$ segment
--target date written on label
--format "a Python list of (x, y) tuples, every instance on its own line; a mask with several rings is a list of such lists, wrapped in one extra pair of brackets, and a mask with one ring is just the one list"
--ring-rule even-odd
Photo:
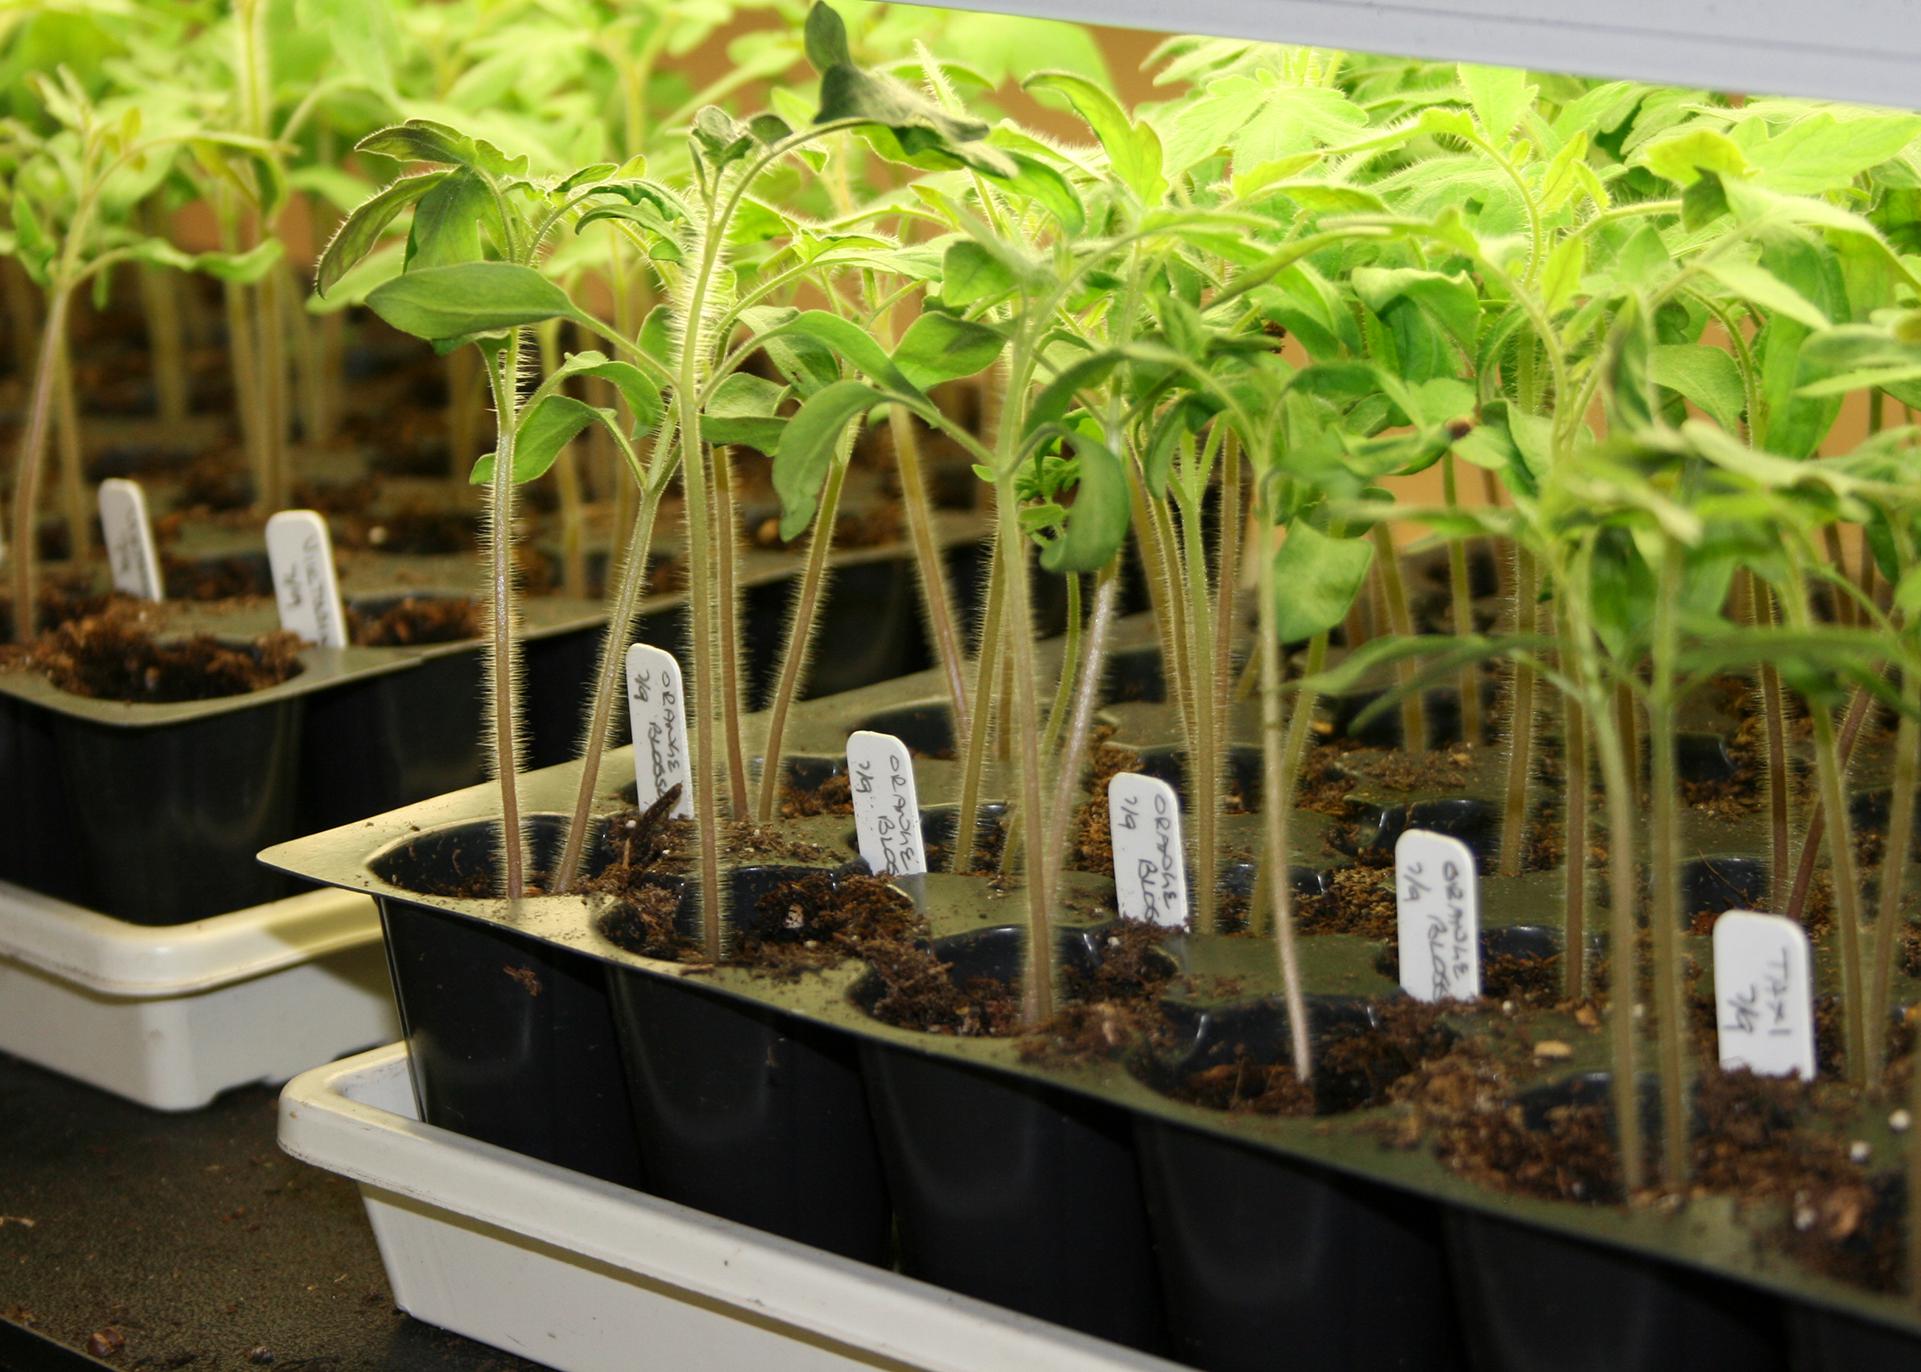
[(671, 816), (688, 819), (693, 813), (689, 768), (689, 748), (682, 675), (677, 660), (669, 653), (652, 645), (634, 644), (628, 650), (625, 661), (638, 805), (643, 811), (677, 785), (681, 793)]
[(1187, 881), (1178, 797), (1169, 783), (1140, 773), (1122, 772), (1111, 777), (1108, 787), (1111, 845), (1113, 849), (1117, 907), (1121, 917), (1171, 927), (1185, 927), (1189, 920)]
[(98, 495), (98, 510), (109, 558), (113, 589), (126, 595), (157, 601), (164, 599), (164, 588), (144, 492), (139, 483), (118, 477), (102, 481)]
[(1462, 841), (1430, 831), (1411, 829), (1402, 834), (1394, 849), (1400, 984), (1409, 995), (1424, 1002), (1475, 999), (1482, 993), (1477, 876), (1471, 851)]
[(928, 868), (911, 757), (904, 743), (894, 735), (862, 730), (848, 736), (847, 763), (860, 855), (873, 872), (904, 876), (926, 873)]
[(1781, 916), (1737, 910), (1724, 913), (1714, 923), (1712, 935), (1719, 1061), (1724, 1071), (1743, 1067), (1758, 1075), (1814, 1077), (1816, 1066), (1810, 944), (1805, 931), (1797, 922)]
[(265, 536), (281, 627), (309, 643), (331, 648), (348, 647), (348, 630), (337, 579), (329, 530), (325, 520), (313, 510), (292, 510), (275, 513), (267, 522)]

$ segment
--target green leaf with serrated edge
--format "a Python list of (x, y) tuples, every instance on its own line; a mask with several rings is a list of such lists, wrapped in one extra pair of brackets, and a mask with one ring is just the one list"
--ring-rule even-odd
[(756, 140), (752, 131), (717, 106), (708, 105), (702, 108), (696, 115), (691, 132), (693, 142), (710, 169), (717, 172), (749, 153)]
[(1740, 298), (1769, 312), (1782, 315), (1808, 328), (1825, 329), (1831, 324), (1825, 314), (1812, 302), (1758, 264), (1724, 260), (1706, 264), (1704, 271)]
[(1150, 125), (1133, 123), (1110, 94), (1092, 81), (1065, 72), (1047, 72), (1030, 77), (1022, 84), (1030, 91), (1050, 91), (1060, 93), (1092, 130), (1105, 151), (1114, 174), (1145, 204), (1158, 204), (1166, 193), (1166, 183), (1162, 173), (1162, 152), (1159, 139)]
[(548, 384), (557, 386), (576, 376), (589, 376), (611, 383), (621, 395), (634, 419), (630, 437), (638, 439), (655, 430), (664, 416), (665, 405), (658, 387), (648, 375), (633, 364), (609, 358), (597, 351), (588, 350), (569, 355), (548, 379)]
[(1276, 624), (1281, 642), (1301, 642), (1342, 622), (1365, 583), (1373, 558), (1373, 544), (1365, 538), (1333, 538), (1302, 519), (1289, 524), (1285, 540), (1273, 555)]
[(1012, 291), (1014, 284), (1013, 273), (980, 244), (972, 240), (962, 239), (951, 244), (943, 255), (940, 294), (943, 301), (949, 305), (960, 307), (998, 299)]
[(398, 180), (365, 201), (346, 218), (323, 254), (316, 270), (316, 291), (324, 297), (345, 273), (365, 257), (377, 244), (384, 230), (398, 214), (452, 175), (450, 171), (436, 170)]
[(919, 389), (895, 364), (870, 333), (851, 321), (825, 311), (813, 310), (802, 312), (757, 335), (757, 340), (797, 337), (811, 340), (824, 346), (856, 370), (875, 380), (910, 396), (919, 396)]
[(715, 389), (702, 417), (702, 437), (711, 444), (747, 446), (772, 457), (789, 420), (779, 414), (779, 404), (790, 393), (787, 387), (746, 372), (736, 372), (724, 379)]
[(1005, 338), (998, 330), (948, 314), (930, 311), (922, 314), (911, 324), (895, 347), (892, 361), (914, 385), (924, 390), (945, 381), (976, 374), (992, 364), (1005, 345)]
[(819, 495), (835, 458), (836, 448), (847, 425), (883, 399), (882, 393), (861, 380), (843, 380), (830, 385), (806, 401), (788, 422), (778, 444), (773, 463), (773, 483), (781, 504), (780, 538), (790, 542), (810, 526), (818, 507)]
[(1693, 184), (1702, 172), (1711, 172), (1720, 177), (1745, 177), (1750, 170), (1747, 158), (1738, 144), (1718, 130), (1703, 126), (1695, 126), (1673, 132), (1642, 146), (1630, 160), (1633, 164), (1645, 166), (1659, 176), (1684, 188)]
[(432, 341), (452, 340), (536, 323), (553, 318), (574, 318), (578, 313), (564, 291), (532, 268), (502, 262), (473, 262), (404, 273), (371, 291), (366, 304), (385, 321), (402, 332)]
[(1492, 141), (1501, 145), (1513, 131), (1522, 114), (1532, 103), (1538, 89), (1527, 82), (1525, 71), (1510, 67), (1487, 66), (1463, 63), (1457, 66), (1458, 77), (1480, 122)]
[(1471, 357), (1478, 334), (1480, 303), (1474, 284), (1464, 275), (1450, 275), (1408, 268), (1385, 269), (1364, 267), (1354, 269), (1351, 280), (1357, 295), (1376, 314), (1385, 314), (1390, 304), (1399, 298), (1412, 302), (1437, 321)]
[(1097, 572), (1112, 560), (1126, 538), (1131, 514), (1126, 474), (1119, 458), (1101, 441), (1076, 430), (1068, 436), (1078, 458), (1079, 471), (1073, 504), (1067, 509), (1065, 531), (1044, 547), (1040, 558), (1043, 569), (1058, 574)]
[(833, 66), (822, 74), (816, 124), (854, 120), (873, 125), (892, 137), (869, 139), (875, 149), (890, 160), (935, 166), (967, 165), (991, 174), (1012, 175), (1015, 163), (1006, 155), (981, 143), (990, 131), (985, 123), (950, 113), (902, 83), (847, 65)]
[(415, 208), (403, 269), (408, 271), (479, 261), (484, 257), (482, 225), (490, 220), (497, 239), (500, 235), (498, 206), (487, 184), (469, 168), (459, 168), (422, 196)]
[(1058, 170), (1023, 152), (1007, 153), (1014, 166), (1009, 174), (994, 177), (1009, 189), (1044, 207), (1071, 234), (1079, 234), (1085, 225), (1085, 211), (1078, 195), (1066, 178)]
[[(555, 394), (548, 396), (521, 415), (516, 429), (513, 462), (513, 479), (516, 484), (523, 484), (544, 475), (553, 465), (559, 454), (582, 430), (597, 422), (615, 430), (618, 420), (613, 410), (591, 406), (567, 396)], [(492, 482), (497, 454), (490, 453), (479, 458), (469, 476), (469, 484), (484, 485)]]
[(1732, 357), (1721, 349), (1699, 344), (1656, 344), (1650, 356), (1650, 375), (1656, 384), (1679, 393), (1729, 431), (1738, 430), (1745, 405), (1745, 394), (1740, 370)]
[(830, 6), (817, 0), (806, 16), (803, 33), (805, 54), (810, 64), (820, 73), (837, 66), (851, 65), (852, 59), (845, 24)]

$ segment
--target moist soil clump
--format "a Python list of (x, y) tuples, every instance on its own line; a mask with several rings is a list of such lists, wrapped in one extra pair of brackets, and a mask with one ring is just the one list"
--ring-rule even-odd
[(1391, 868), (1356, 865), (1333, 868), (1328, 874), (1328, 890), (1300, 898), (1295, 909), (1296, 931), (1302, 935), (1344, 934), (1377, 940), (1395, 940), (1398, 935), (1397, 911)]
[(727, 961), (788, 977), (834, 965), (878, 945), (902, 945), (925, 929), (922, 918), (910, 899), (883, 878), (852, 874), (836, 880), (825, 872), (802, 877), (774, 888), (757, 901), (750, 926), (741, 933)]
[(348, 617), (351, 642), (361, 647), (396, 647), (421, 646), (463, 641), (480, 637), (483, 631), (481, 606), (471, 598), (408, 596), (380, 611), (371, 614), (348, 607)]
[[(95, 591), (86, 580), (54, 580), (42, 586), (36, 595), (35, 632), (46, 632), (72, 621), (101, 614), (117, 604), (132, 604), (113, 594)], [(13, 605), (9, 602), (0, 603), (0, 632), (10, 643), (14, 632)]]
[(204, 634), (178, 640), (157, 641), (141, 611), (128, 606), (64, 624), (35, 643), (29, 659), (60, 689), (88, 698), (143, 703), (172, 703), (216, 699), (253, 692), (280, 684), (299, 672), (300, 639), (289, 633), (274, 633), (246, 643), (231, 643)]
[(845, 773), (837, 773), (828, 777), (815, 788), (801, 789), (788, 785), (781, 790), (780, 814), (789, 819), (827, 815), (853, 815), (850, 780)]
[(866, 957), (882, 988), (869, 1011), (877, 1019), (897, 1027), (960, 1037), (1002, 1037), (1018, 1032), (1023, 1014), (1017, 989), (998, 979), (976, 977), (958, 985), (952, 977), (952, 966), (923, 944), (867, 949)]
[(195, 560), (162, 554), (161, 564), (165, 593), (168, 599), (201, 602), (261, 597), (271, 593), (271, 584), (263, 584), (263, 568), (259, 561), (240, 556)]

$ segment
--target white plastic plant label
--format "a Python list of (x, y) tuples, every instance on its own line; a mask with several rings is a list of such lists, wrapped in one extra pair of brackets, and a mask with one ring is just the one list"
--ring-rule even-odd
[(849, 735), (846, 754), (859, 853), (873, 872), (905, 876), (927, 873), (928, 868), (913, 768), (907, 746), (894, 735), (864, 730)]
[(1477, 873), (1471, 850), (1459, 840), (1427, 830), (1409, 829), (1396, 841), (1395, 876), (1401, 987), (1413, 998), (1427, 1002), (1475, 999), (1481, 995), (1481, 972)]
[(1719, 1059), (1722, 1069), (1745, 1068), (1758, 1075), (1814, 1077), (1816, 1068), (1813, 988), (1809, 939), (1799, 923), (1782, 916), (1732, 909), (1716, 919), (1712, 934)]
[(276, 512), (267, 522), (265, 536), (281, 627), (308, 642), (331, 648), (348, 647), (348, 628), (336, 573), (329, 529), (323, 517), (311, 509)]
[(1111, 838), (1118, 910), (1122, 918), (1184, 928), (1190, 919), (1179, 801), (1170, 784), (1140, 773), (1122, 772), (1111, 777), (1108, 787)]
[(164, 587), (143, 488), (136, 482), (118, 477), (103, 480), (98, 491), (98, 509), (107, 549), (113, 588), (123, 594), (153, 601), (164, 600)]
[(637, 805), (644, 810), (677, 785), (681, 793), (670, 815), (689, 819), (693, 814), (689, 740), (681, 669), (672, 654), (652, 645), (634, 644), (628, 650), (625, 662), (637, 791)]

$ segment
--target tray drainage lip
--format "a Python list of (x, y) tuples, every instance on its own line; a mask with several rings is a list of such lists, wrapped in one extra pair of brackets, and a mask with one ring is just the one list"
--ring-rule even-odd
[(13, 960), (99, 994), (130, 999), (173, 997), (226, 986), (379, 940), (380, 927), (374, 906), (366, 896), (339, 889), (313, 891), (180, 925), (146, 926), (133, 924), (8, 883), (0, 883), (0, 958)]

